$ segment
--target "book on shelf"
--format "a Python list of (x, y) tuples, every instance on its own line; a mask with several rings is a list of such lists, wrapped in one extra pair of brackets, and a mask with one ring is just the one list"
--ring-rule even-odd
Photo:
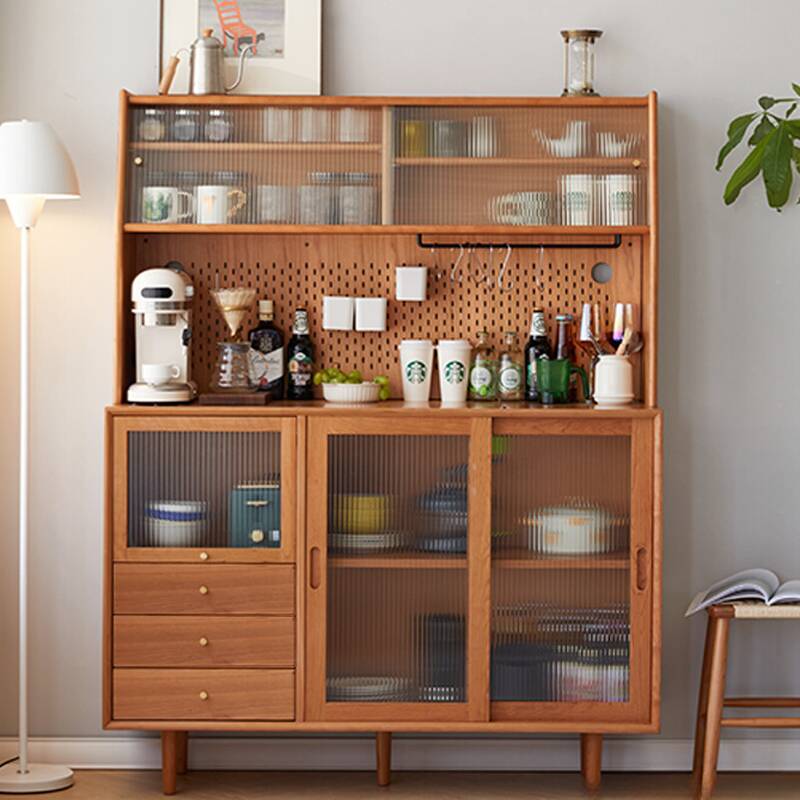
[(693, 599), (684, 616), (689, 616), (710, 606), (720, 603), (728, 603), (743, 600), (753, 600), (760, 601), (767, 605), (800, 603), (800, 579), (789, 580), (782, 583), (777, 575), (769, 569), (755, 568), (736, 573), (715, 583), (707, 589), (698, 593)]

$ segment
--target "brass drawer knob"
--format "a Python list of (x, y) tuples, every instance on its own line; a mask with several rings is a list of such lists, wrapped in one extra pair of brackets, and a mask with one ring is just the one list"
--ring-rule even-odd
[(202, 584), (199, 588), (199, 590), (200, 594), (204, 595), (208, 594), (209, 590), (207, 586)]
[(134, 157), (133, 161), (134, 165), (138, 166), (142, 166), (144, 162), (144, 159), (140, 156), (138, 155)]
[(632, 163), (632, 166), (636, 169), (640, 168), (642, 164), (642, 163), (640, 159), (634, 159)]
[(209, 644), (209, 640), (205, 637), (201, 637), (199, 640), (199, 643), (201, 647), (205, 647)]
[(209, 555), (206, 551), (202, 551), (199, 555), (200, 560), (201, 560), (205, 561), (209, 559)]
[(264, 541), (265, 535), (263, 530), (259, 529), (254, 529), (250, 535), (251, 541), (255, 543), (260, 543)]
[(203, 701), (207, 700), (209, 697), (208, 693), (205, 691), (201, 691), (199, 694), (199, 698)]

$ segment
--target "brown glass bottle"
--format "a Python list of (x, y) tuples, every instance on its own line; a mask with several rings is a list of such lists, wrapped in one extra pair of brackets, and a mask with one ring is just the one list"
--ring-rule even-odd
[[(556, 331), (554, 359), (565, 359), (571, 362), (575, 363), (575, 347), (573, 339), (573, 325), (574, 319), (571, 314), (560, 314), (556, 316)], [(569, 400), (572, 403), (577, 402), (578, 391), (577, 390), (577, 374), (570, 375)]]
[(538, 390), (536, 371), (537, 360), (541, 358), (551, 358), (552, 354), (550, 342), (547, 333), (544, 310), (536, 307), (533, 311), (529, 338), (525, 347), (526, 386), (525, 395), (527, 400), (534, 402), (540, 401), (540, 394)]

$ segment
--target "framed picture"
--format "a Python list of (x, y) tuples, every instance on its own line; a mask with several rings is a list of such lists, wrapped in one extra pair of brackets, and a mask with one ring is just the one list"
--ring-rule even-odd
[(237, 74), (239, 54), (247, 44), (254, 45), (253, 52), (245, 57), (243, 78), (234, 94), (321, 94), (321, 0), (161, 0), (161, 19), (160, 76), (172, 55), (178, 53), (180, 61), (170, 93), (187, 93), (189, 83), (189, 46), (208, 27), (225, 46), (226, 85), (232, 85)]

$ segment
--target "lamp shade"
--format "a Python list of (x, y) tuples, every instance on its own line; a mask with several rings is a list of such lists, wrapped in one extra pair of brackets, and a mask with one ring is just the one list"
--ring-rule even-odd
[(49, 124), (44, 122), (21, 120), (6, 122), (0, 125), (0, 198), (8, 199), (18, 196), (36, 196), (42, 199), (71, 199), (79, 196), (78, 179), (69, 154)]

